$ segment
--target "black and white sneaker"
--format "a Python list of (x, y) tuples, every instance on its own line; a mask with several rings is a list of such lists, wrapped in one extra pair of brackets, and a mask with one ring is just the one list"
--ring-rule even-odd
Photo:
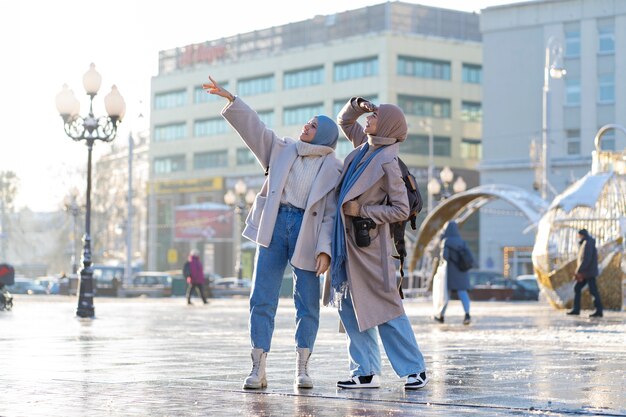
[(344, 381), (337, 381), (337, 387), (349, 389), (374, 388), (380, 388), (380, 381), (378, 375), (370, 375), (368, 376), (355, 376), (348, 380)]
[(404, 386), (406, 390), (414, 390), (422, 388), (429, 382), (429, 378), (427, 377), (426, 372), (422, 372), (419, 374), (412, 374), (407, 377), (407, 381)]

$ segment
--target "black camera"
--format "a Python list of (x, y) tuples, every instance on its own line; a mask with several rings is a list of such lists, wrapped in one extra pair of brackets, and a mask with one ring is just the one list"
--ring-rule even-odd
[(372, 219), (368, 218), (355, 217), (353, 220), (354, 230), (355, 236), (355, 240), (358, 247), (366, 247), (370, 245), (371, 241), (369, 234), (369, 230), (376, 228), (376, 223)]

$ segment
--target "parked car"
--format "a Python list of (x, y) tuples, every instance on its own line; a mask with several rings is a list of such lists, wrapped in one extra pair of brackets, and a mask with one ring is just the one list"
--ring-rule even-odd
[(471, 300), (478, 301), (492, 300), (499, 301), (513, 300), (514, 287), (513, 281), (504, 277), (501, 273), (496, 271), (474, 270), (468, 271), (471, 289), (469, 292)]
[(219, 278), (214, 280), (211, 285), (211, 290), (214, 297), (244, 296), (249, 298), (252, 284), (250, 279), (240, 279), (236, 277), (227, 277), (225, 278)]
[(539, 300), (540, 289), (535, 275), (530, 274), (528, 275), (521, 275), (517, 277), (514, 282), (514, 287), (513, 300)]
[(30, 295), (39, 294), (47, 294), (46, 288), (39, 284), (34, 280), (22, 277), (16, 277), (13, 285), (7, 286), (7, 290), (13, 294), (26, 294)]
[(170, 297), (172, 294), (172, 277), (168, 272), (148, 271), (143, 271), (137, 273), (134, 275), (130, 285), (124, 287), (124, 292), (126, 296)]

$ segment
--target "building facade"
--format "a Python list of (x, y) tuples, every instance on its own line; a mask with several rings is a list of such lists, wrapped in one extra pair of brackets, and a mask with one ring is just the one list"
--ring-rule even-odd
[[(469, 187), (479, 185), (477, 166), (482, 150), (482, 48), (477, 14), (396, 2), (382, 4), (256, 31), (160, 52), (159, 74), (152, 79), (152, 94), (149, 198), (149, 223), (148, 264), (150, 269), (170, 269), (191, 248), (200, 248), (209, 269), (221, 274), (232, 274), (234, 258), (232, 240), (238, 239), (236, 223), (232, 236), (204, 237), (181, 239), (176, 219), (181, 207), (201, 203), (223, 203), (223, 195), (242, 178), (249, 188), (258, 191), (264, 179), (263, 170), (241, 140), (220, 115), (225, 100), (208, 94), (200, 88), (209, 75), (254, 108), (266, 125), (282, 136), (298, 137), (303, 124), (318, 113), (334, 117), (351, 96), (362, 96), (377, 102), (397, 103), (405, 112), (409, 125), (409, 136), (401, 147), (401, 156), (417, 177), (425, 197), (430, 136), (420, 124), (427, 120), (432, 129), (435, 177), (444, 166), (450, 166), (457, 176), (462, 175)], [(341, 138), (336, 152), (342, 159), (351, 150), (348, 141)]]
[[(543, 170), (546, 170), (546, 200), (551, 201), (559, 193), (590, 170), (594, 136), (600, 127), (609, 123), (626, 124), (626, 79), (617, 75), (626, 73), (626, 2), (618, 0), (547, 0), (521, 3), (484, 9), (481, 14), (484, 74), (483, 99), (483, 159), (480, 166), (481, 184), (512, 184), (541, 195)], [(524, 217), (502, 204), (493, 203), (481, 210), (480, 233), (481, 263), (506, 272), (511, 276), (532, 272), (530, 254), (535, 232)], [(603, 146), (608, 149), (622, 149), (626, 143), (625, 137), (603, 136)], [(550, 77), (544, 82), (544, 71), (557, 63), (566, 69), (566, 75), (560, 79)], [(543, 150), (544, 125), (547, 139), (545, 154)], [(544, 114), (544, 84), (548, 87)]]

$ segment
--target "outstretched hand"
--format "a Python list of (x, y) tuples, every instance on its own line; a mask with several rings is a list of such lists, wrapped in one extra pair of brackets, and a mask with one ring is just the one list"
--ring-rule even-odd
[(234, 95), (222, 87), (210, 76), (208, 77), (211, 82), (202, 84), (202, 88), (206, 91), (211, 94), (217, 95), (227, 99), (232, 102), (235, 99)]

